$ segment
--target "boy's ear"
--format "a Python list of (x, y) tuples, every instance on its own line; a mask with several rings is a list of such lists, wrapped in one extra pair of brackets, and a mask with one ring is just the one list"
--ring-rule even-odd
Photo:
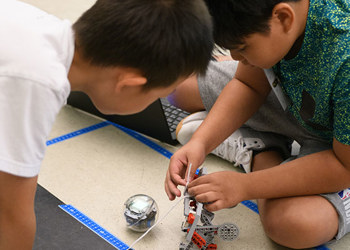
[(120, 92), (123, 88), (128, 87), (132, 87), (141, 86), (147, 83), (147, 79), (141, 75), (141, 74), (134, 70), (130, 69), (123, 69), (119, 74), (117, 78), (118, 78), (115, 88), (117, 92)]
[(294, 10), (290, 4), (281, 2), (283, 3), (276, 4), (274, 8), (273, 7), (272, 16), (273, 18), (277, 18), (278, 22), (282, 25), (283, 29), (285, 32), (289, 32), (292, 28), (293, 24), (295, 20), (295, 14)]

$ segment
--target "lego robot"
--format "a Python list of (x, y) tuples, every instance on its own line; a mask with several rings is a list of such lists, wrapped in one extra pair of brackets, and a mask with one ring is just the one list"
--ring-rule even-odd
[[(214, 217), (214, 213), (208, 211), (203, 207), (203, 203), (197, 202), (194, 198), (189, 196), (186, 188), (185, 192), (184, 205), (184, 212), (185, 220), (182, 224), (181, 230), (186, 233), (186, 242), (180, 243), (179, 250), (189, 250), (196, 246), (202, 250), (210, 250), (217, 249), (217, 246), (214, 242), (214, 236), (217, 235), (222, 239), (227, 241), (231, 241), (236, 239), (239, 235), (239, 231), (238, 227), (234, 224), (230, 224), (226, 223), (218, 226), (211, 224)], [(204, 167), (196, 172), (195, 178), (207, 174), (206, 168)]]

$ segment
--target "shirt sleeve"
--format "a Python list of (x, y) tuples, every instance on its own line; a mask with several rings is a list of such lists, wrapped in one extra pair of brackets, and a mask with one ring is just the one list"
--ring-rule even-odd
[(0, 76), (0, 137), (0, 170), (15, 175), (25, 177), (32, 177), (38, 175), (40, 168), (41, 162), (44, 156), (46, 148), (46, 141), (50, 132), (56, 116), (62, 106), (62, 97), (54, 90), (40, 83), (17, 77)]

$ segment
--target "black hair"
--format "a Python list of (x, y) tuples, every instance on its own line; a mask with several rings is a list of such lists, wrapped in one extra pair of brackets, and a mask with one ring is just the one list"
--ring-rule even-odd
[(210, 13), (212, 15), (214, 26), (214, 41), (221, 47), (229, 49), (234, 49), (238, 46), (244, 43), (244, 39), (254, 33), (267, 33), (270, 31), (269, 22), (272, 15), (272, 10), (278, 3), (285, 2), (296, 2), (302, 0), (205, 0)]
[(77, 46), (84, 58), (94, 65), (109, 67), (117, 66), (134, 68), (140, 71), (147, 80), (146, 89), (169, 86), (181, 77), (187, 77), (194, 73), (204, 73), (210, 60), (213, 48), (212, 25), (211, 17), (203, 0), (96, 0), (98, 1), (76, 21), (73, 26), (75, 33)]

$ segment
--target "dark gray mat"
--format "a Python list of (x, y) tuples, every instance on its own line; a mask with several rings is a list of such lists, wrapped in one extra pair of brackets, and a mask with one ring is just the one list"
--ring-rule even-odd
[(108, 250), (117, 249), (101, 238), (74, 218), (57, 206), (65, 204), (39, 185), (38, 186), (35, 201), (35, 208), (37, 223), (37, 231), (33, 249), (36, 250)]

